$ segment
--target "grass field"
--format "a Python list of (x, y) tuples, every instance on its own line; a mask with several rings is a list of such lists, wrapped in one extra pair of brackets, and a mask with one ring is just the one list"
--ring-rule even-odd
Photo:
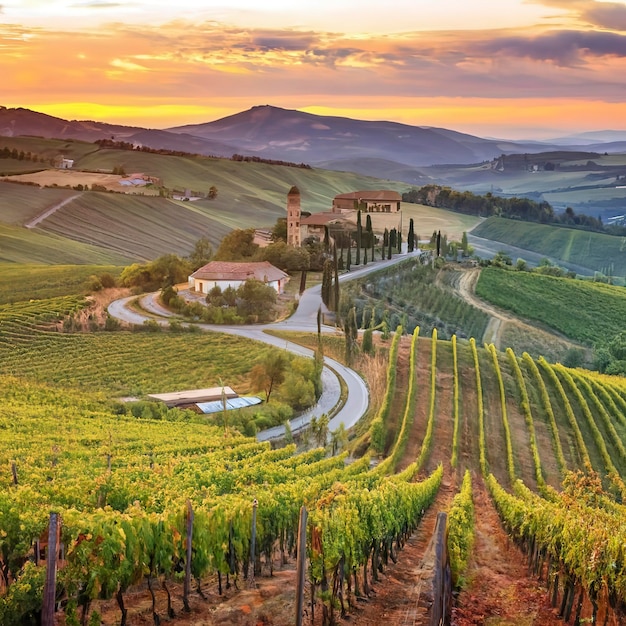
[(469, 232), (480, 222), (480, 218), (417, 204), (402, 203), (403, 213), (403, 233), (406, 239), (410, 218), (414, 219), (414, 233), (421, 239), (429, 239), (434, 231), (441, 231), (442, 235), (446, 234), (449, 240), (461, 241), (463, 232)]
[(177, 203), (164, 198), (152, 198), (102, 192), (89, 192), (83, 194), (54, 213), (38, 226), (45, 231), (83, 243), (99, 247), (112, 253), (135, 259), (151, 259), (167, 253), (174, 253), (185, 256), (191, 252), (194, 244), (201, 236), (208, 235), (215, 245), (230, 229), (222, 225), (192, 202)]
[(626, 322), (626, 289), (619, 287), (584, 281), (553, 277), (524, 272), (491, 268), (487, 268), (482, 271), (476, 287), (476, 294), (482, 298), (527, 319), (541, 322), (574, 340), (590, 345), (598, 341), (609, 339), (624, 330)]
[(22, 228), (17, 226), (4, 225), (0, 223), (0, 263), (5, 262), (23, 264), (39, 264), (62, 265), (70, 264), (127, 265), (134, 260), (134, 257), (126, 256), (102, 248), (72, 240), (60, 235)]
[[(49, 159), (61, 154), (70, 159), (79, 159), (89, 153), (100, 149), (97, 145), (92, 143), (73, 139), (49, 139), (41, 137), (31, 136), (24, 136), (12, 137), (2, 136), (0, 139), (0, 148), (8, 147), (6, 148), (37, 154), (40, 158)], [(25, 164), (30, 163), (26, 160)]]
[(471, 233), (475, 235), (526, 249), (600, 272), (622, 277), (626, 275), (626, 238), (562, 227), (492, 217), (480, 223)]
[[(616, 214), (619, 209), (619, 203), (626, 200), (626, 188), (622, 188), (622, 182), (616, 180), (616, 175), (626, 173), (626, 155), (622, 154), (602, 155), (598, 154), (591, 159), (579, 160), (574, 159), (570, 160), (559, 159), (560, 163), (559, 167), (553, 170), (542, 170), (534, 171), (510, 168), (503, 171), (491, 169), (490, 164), (471, 166), (434, 166), (423, 171), (441, 182), (460, 190), (467, 190), (480, 195), (490, 192), (496, 195), (528, 195), (533, 198), (548, 201), (558, 210), (563, 210), (569, 205), (578, 212), (605, 217)], [(617, 168), (612, 171), (605, 168)]]
[(23, 225), (48, 208), (57, 204), (67, 198), (76, 194), (74, 190), (49, 188), (43, 189), (31, 186), (9, 183), (0, 181), (0, 223), (16, 225)]
[(119, 275), (121, 267), (109, 265), (33, 265), (9, 263), (0, 263), (0, 304), (4, 304), (33, 299), (45, 299), (70, 294), (82, 294), (87, 292), (89, 278), (94, 275), (99, 276), (106, 272), (115, 276)]

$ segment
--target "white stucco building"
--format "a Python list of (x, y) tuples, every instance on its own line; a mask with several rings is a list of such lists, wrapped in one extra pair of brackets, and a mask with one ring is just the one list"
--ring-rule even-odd
[(200, 293), (208, 294), (215, 286), (219, 286), (223, 292), (228, 287), (236, 289), (251, 278), (258, 280), (274, 288), (278, 294), (282, 293), (289, 277), (286, 273), (272, 265), (268, 261), (247, 263), (243, 262), (227, 262), (213, 261), (195, 271), (189, 278), (189, 288)]

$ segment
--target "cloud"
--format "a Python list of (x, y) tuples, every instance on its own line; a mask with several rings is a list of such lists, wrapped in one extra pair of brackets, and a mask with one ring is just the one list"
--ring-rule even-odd
[(598, 2), (595, 0), (526, 0), (530, 3), (556, 8), (562, 10), (572, 18), (584, 22), (589, 25), (615, 31), (622, 31), (626, 30), (626, 5), (619, 2)]
[(122, 3), (104, 0), (90, 0), (92, 1), (81, 2), (72, 4), (70, 8), (92, 8), (99, 9), (118, 8), (127, 7), (129, 3)]
[(604, 28), (615, 30), (626, 31), (626, 5), (616, 3), (605, 2), (601, 3), (594, 3), (583, 11), (581, 16), (592, 24)]
[(540, 61), (551, 61), (562, 67), (570, 67), (586, 63), (589, 57), (615, 57), (626, 58), (626, 36), (616, 33), (593, 31), (589, 32), (568, 30), (545, 33), (534, 37), (511, 36), (498, 38), (479, 44), (478, 49), (489, 54), (501, 54), (514, 57), (524, 57)]

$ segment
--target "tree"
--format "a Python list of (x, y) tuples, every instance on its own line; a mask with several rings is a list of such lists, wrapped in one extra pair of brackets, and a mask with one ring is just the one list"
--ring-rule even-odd
[(254, 316), (257, 319), (251, 321), (271, 319), (273, 314), (273, 307), (276, 301), (276, 290), (272, 287), (261, 281), (252, 278), (246, 280), (237, 290), (237, 308), (238, 314), (244, 317)]
[(220, 261), (233, 261), (250, 260), (257, 253), (259, 246), (254, 243), (254, 229), (235, 229), (229, 233), (223, 238), (213, 260)]
[(408, 252), (413, 252), (415, 247), (414, 223), (413, 218), (410, 218), (407, 239), (407, 246)]
[(373, 331), (371, 327), (367, 327), (363, 334), (362, 343), (361, 349), (364, 354), (373, 354)]
[(332, 455), (334, 455), (338, 452), (345, 447), (348, 442), (348, 435), (343, 421), (336, 430), (331, 432), (331, 445)]
[(468, 240), (467, 233), (464, 231), (462, 235), (461, 244), (461, 248), (463, 255), (464, 256), (468, 256)]
[(338, 265), (337, 252), (336, 245), (333, 245), (333, 261), (334, 269), (333, 296), (333, 304), (332, 311), (338, 311), (339, 307), (340, 294), (340, 290), (338, 272)]
[(261, 259), (269, 262), (276, 267), (288, 272), (293, 272), (305, 270), (309, 268), (310, 260), (310, 254), (307, 249), (292, 246), (281, 240), (278, 240), (259, 250), (257, 256)]
[(218, 194), (218, 190), (216, 186), (212, 185), (209, 189), (208, 194), (208, 199), (213, 200), (217, 198)]
[(353, 356), (357, 346), (358, 329), (356, 321), (356, 311), (353, 305), (348, 312), (344, 324), (345, 346), (345, 358), (348, 366), (352, 365)]
[(253, 389), (264, 390), (266, 397), (266, 403), (270, 403), (269, 402), (273, 389), (281, 384), (285, 377), (285, 372), (287, 365), (287, 360), (284, 354), (275, 350), (271, 350), (266, 356), (261, 363), (254, 366), (250, 372), (250, 384)]
[(193, 270), (194, 271), (208, 263), (210, 261), (213, 254), (213, 247), (207, 236), (202, 236), (194, 245), (194, 249), (188, 258)]
[(188, 277), (191, 272), (191, 265), (188, 260), (182, 259), (174, 254), (168, 254), (160, 257), (151, 262), (144, 264), (140, 264), (136, 263), (126, 267), (122, 272), (120, 277), (120, 281), (123, 286), (140, 288), (144, 290), (156, 290), (168, 286), (187, 281)]
[(321, 289), (321, 298), (323, 303), (330, 309), (331, 297), (332, 286), (333, 270), (333, 264), (331, 260), (327, 259), (324, 263), (323, 269)]
[(316, 424), (316, 428), (314, 433), (318, 446), (325, 446), (328, 436), (328, 431), (329, 419), (328, 415), (324, 413), (317, 419)]
[(440, 257), (441, 255), (441, 233), (439, 230), (436, 235), (436, 257)]
[(361, 261), (361, 254), (362, 236), (361, 213), (360, 208), (357, 212), (357, 220), (356, 243), (357, 247), (356, 254), (356, 259), (355, 261), (356, 265), (360, 265)]
[(282, 241), (287, 242), (287, 219), (283, 217), (284, 218), (278, 218), (273, 228), (271, 237), (273, 242)]

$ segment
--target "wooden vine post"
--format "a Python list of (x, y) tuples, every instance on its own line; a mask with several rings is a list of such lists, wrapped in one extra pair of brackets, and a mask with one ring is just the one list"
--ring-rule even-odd
[(296, 582), (297, 587), (296, 608), (296, 618), (295, 622), (296, 626), (302, 626), (304, 602), (305, 579), (306, 571), (306, 533), (308, 514), (306, 507), (302, 506), (300, 510), (300, 514), (298, 530), (297, 547)]
[(256, 564), (256, 522), (257, 514), (258, 500), (255, 498), (252, 503), (252, 511), (251, 534), (250, 553), (251, 571), (251, 575), (249, 579), (249, 583), (252, 587), (254, 585)]
[(184, 612), (190, 612), (189, 599), (189, 594), (191, 586), (191, 571), (192, 549), (193, 522), (194, 514), (190, 500), (187, 500), (187, 524), (186, 533), (187, 537), (185, 571), (185, 576), (183, 590), (183, 596)]
[(43, 594), (42, 618), (41, 622), (42, 626), (54, 626), (54, 616), (56, 600), (56, 582), (57, 564), (60, 534), (60, 518), (58, 513), (51, 512), (50, 515), (48, 537), (48, 545), (46, 551), (46, 577)]

